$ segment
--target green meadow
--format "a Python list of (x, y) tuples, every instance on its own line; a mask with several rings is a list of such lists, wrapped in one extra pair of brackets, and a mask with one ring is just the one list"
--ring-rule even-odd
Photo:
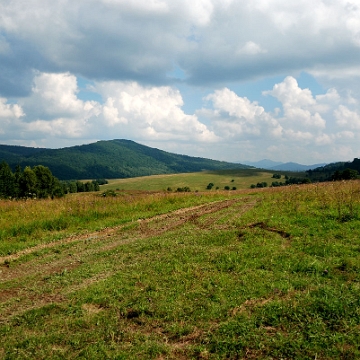
[[(278, 179), (271, 178), (276, 171), (261, 170), (257, 169), (237, 169), (235, 170), (211, 171), (207, 171), (192, 173), (161, 175), (149, 176), (127, 179), (119, 179), (109, 180), (109, 184), (102, 187), (102, 189), (145, 190), (151, 191), (158, 190), (166, 190), (170, 188), (173, 190), (187, 186), (193, 191), (204, 191), (209, 183), (215, 184), (212, 190), (224, 190), (224, 186), (235, 187), (238, 189), (246, 189), (250, 188), (251, 184), (256, 184), (259, 182), (267, 182), (269, 186), (274, 181)], [(285, 174), (298, 177), (300, 173), (303, 177), (303, 173), (281, 172), (283, 179)]]
[[(0, 358), (5, 359), (331, 359), (359, 359), (360, 350), (360, 181), (351, 181), (248, 190), (247, 182), (268, 181), (264, 172), (244, 180), (229, 172), (218, 175), (209, 173), (193, 174), (193, 183), (170, 176), (145, 178), (148, 188), (142, 188), (133, 180), (133, 190), (125, 180), (111, 182), (108, 187), (114, 189), (115, 196), (104, 196), (100, 193), (77, 194), (54, 200), (0, 201)], [(193, 192), (148, 191), (188, 185)], [(218, 191), (203, 189), (210, 182), (219, 187)], [(243, 190), (221, 191), (226, 184)]]

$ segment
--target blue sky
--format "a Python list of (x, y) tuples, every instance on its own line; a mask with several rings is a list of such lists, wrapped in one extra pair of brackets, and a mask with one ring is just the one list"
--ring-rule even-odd
[(146, 145), (177, 153), (229, 161), (253, 161), (268, 158), (279, 161), (294, 161), (305, 164), (350, 160), (360, 155), (360, 0), (301, 0), (296, 2), (275, 0), (83, 0), (72, 1), (14, 0), (0, 2), (0, 143), (18, 145), (57, 148), (119, 138), (130, 139)]

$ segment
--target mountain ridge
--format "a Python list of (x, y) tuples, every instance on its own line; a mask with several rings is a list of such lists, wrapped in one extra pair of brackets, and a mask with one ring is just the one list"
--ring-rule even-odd
[(294, 162), (285, 162), (287, 163), (273, 161), (268, 159), (263, 159), (263, 160), (252, 162), (245, 161), (243, 164), (269, 170), (286, 171), (300, 171), (298, 172), (310, 170), (327, 165), (326, 163), (315, 164), (311, 165), (305, 165)]
[(37, 148), (7, 145), (0, 145), (0, 161), (6, 161), (14, 169), (18, 164), (22, 167), (41, 165), (48, 167), (56, 177), (62, 180), (108, 178), (125, 178), (150, 175), (189, 172), (196, 172), (204, 170), (221, 170), (241, 168), (250, 168), (245, 165), (171, 153), (137, 143), (131, 140), (121, 139), (113, 140), (102, 140), (94, 143), (57, 149)]

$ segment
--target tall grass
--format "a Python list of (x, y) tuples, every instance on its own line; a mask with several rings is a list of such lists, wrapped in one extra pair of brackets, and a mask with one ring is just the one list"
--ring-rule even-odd
[[(315, 214), (319, 214), (323, 217), (330, 217), (342, 221), (358, 218), (360, 214), (360, 181), (356, 180), (354, 181), (347, 181), (327, 183), (320, 183), (303, 186), (291, 186), (272, 190), (273, 197), (276, 202), (277, 206), (286, 211), (294, 212), (299, 216), (308, 215), (309, 211)], [(275, 195), (280, 193), (281, 196)]]

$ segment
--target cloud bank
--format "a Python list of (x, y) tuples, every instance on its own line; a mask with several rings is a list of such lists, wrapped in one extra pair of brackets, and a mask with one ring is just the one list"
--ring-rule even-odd
[(101, 139), (124, 138), (135, 139), (141, 142), (159, 144), (161, 148), (167, 148), (167, 143), (177, 143), (177, 152), (187, 153), (186, 149), (194, 144), (208, 157), (235, 160), (248, 157), (255, 151), (259, 156), (269, 156), (285, 160), (288, 153), (299, 162), (304, 156), (318, 160), (341, 156), (349, 158), (357, 154), (360, 132), (360, 112), (359, 103), (351, 98), (344, 98), (333, 88), (322, 94), (314, 96), (309, 89), (301, 89), (294, 77), (289, 76), (269, 90), (263, 91), (263, 97), (274, 97), (281, 103), (281, 107), (269, 112), (259, 103), (239, 96), (233, 91), (225, 87), (214, 91), (204, 98), (203, 106), (190, 115), (183, 111), (183, 100), (180, 91), (170, 86), (143, 86), (135, 82), (112, 81), (95, 83), (91, 90), (102, 96), (103, 102), (81, 100), (77, 95), (79, 90), (76, 77), (68, 73), (51, 74), (47, 73), (39, 73), (35, 76), (31, 94), (16, 104), (9, 104), (3, 97), (0, 102), (0, 139), (5, 140), (12, 134), (15, 143), (20, 142), (42, 146), (58, 146), (82, 143), (89, 139)]
[[(232, 161), (255, 160), (265, 157), (285, 161), (310, 162), (348, 160), (359, 155), (360, 107), (360, 3), (354, 0), (320, 1), (299, 0), (296, 4), (277, 0), (255, 0), (242, 2), (234, 0), (88, 0), (47, 2), (40, 0), (0, 2), (0, 139), (2, 143), (52, 147), (61, 147), (104, 139), (127, 138), (171, 151)], [(236, 85), (257, 82), (262, 85), (257, 98), (237, 95)], [(298, 80), (302, 73), (309, 74), (319, 86), (316, 91), (305, 85), (300, 86)], [(190, 112), (186, 102), (192, 92), (204, 94)], [(264, 105), (270, 99), (277, 105), (270, 109)], [(276, 78), (270, 87), (260, 81)], [(84, 80), (88, 88), (79, 85)]]

